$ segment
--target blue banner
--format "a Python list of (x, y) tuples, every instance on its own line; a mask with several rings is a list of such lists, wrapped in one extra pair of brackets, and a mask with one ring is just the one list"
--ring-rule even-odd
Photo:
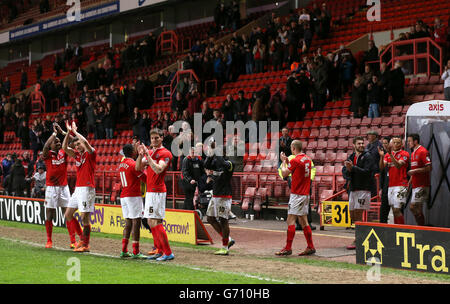
[(13, 40), (21, 39), (52, 30), (79, 23), (118, 13), (120, 12), (120, 1), (115, 2), (106, 4), (87, 9), (81, 11), (81, 21), (69, 21), (66, 15), (57, 17), (31, 25), (12, 30), (9, 33), (9, 37), (10, 41)]

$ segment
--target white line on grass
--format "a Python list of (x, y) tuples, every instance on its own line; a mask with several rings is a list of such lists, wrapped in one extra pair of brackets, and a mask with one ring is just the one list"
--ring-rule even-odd
[[(196, 271), (200, 271), (214, 273), (222, 273), (232, 275), (237, 275), (242, 276), (248, 278), (277, 283), (290, 284), (296, 284), (296, 283), (275, 279), (253, 275), (244, 273), (223, 271), (219, 271), (211, 269), (203, 268), (195, 266), (190, 266), (176, 263), (172, 262), (163, 263), (149, 260), (145, 262), (163, 265), (174, 267), (181, 267)], [(28, 241), (21, 240), (2, 237), (0, 239), (13, 242), (21, 243), (32, 246), (37, 247), (42, 247), (40, 248), (46, 247), (41, 244)], [(112, 255), (90, 252), (87, 254), (102, 257), (106, 257), (110, 258), (121, 259), (120, 257)], [(63, 248), (59, 247), (53, 247), (53, 249), (64, 251), (74, 251), (71, 249)], [(139, 261), (145, 261), (140, 259)]]

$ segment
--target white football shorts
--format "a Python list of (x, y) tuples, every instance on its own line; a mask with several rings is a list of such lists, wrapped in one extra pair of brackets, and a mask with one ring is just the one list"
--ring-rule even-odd
[(96, 192), (95, 188), (91, 187), (76, 187), (69, 201), (69, 203), (68, 207), (71, 208), (77, 208), (80, 213), (94, 212), (95, 202), (95, 196)]
[(302, 195), (292, 194), (291, 192), (288, 207), (288, 215), (290, 214), (292, 215), (303, 216), (308, 214), (309, 205), (310, 201), (310, 196), (308, 195)]
[(133, 219), (142, 218), (143, 214), (143, 198), (140, 196), (136, 197), (128, 197), (120, 198), (120, 201), (122, 209), (123, 217), (127, 219)]
[(55, 209), (58, 207), (60, 207), (64, 208), (68, 206), (70, 198), (70, 191), (68, 186), (67, 185), (65, 186), (47, 186), (45, 192), (45, 206), (46, 208)]
[(165, 217), (166, 201), (166, 192), (147, 192), (145, 197), (144, 218), (157, 219), (164, 219)]

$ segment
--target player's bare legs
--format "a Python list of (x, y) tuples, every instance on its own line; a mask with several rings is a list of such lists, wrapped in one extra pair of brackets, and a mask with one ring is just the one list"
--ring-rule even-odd
[(392, 208), (393, 212), (394, 220), (395, 224), (404, 224), (404, 219), (402, 211), (400, 208)]
[(85, 247), (89, 248), (90, 235), (91, 231), (90, 218), (91, 212), (82, 212), (81, 215), (81, 217), (83, 225), (83, 234), (82, 232), (83, 238), (83, 243)]
[[(350, 210), (350, 214), (351, 224), (356, 223), (354, 222), (362, 221), (363, 219), (363, 214), (364, 210), (362, 209), (353, 209), (355, 210)], [(347, 249), (352, 250), (356, 249), (356, 240), (354, 240), (351, 245), (347, 246)]]
[(417, 204), (410, 204), (410, 209), (414, 216), (416, 221), (417, 225), (421, 226), (425, 225), (425, 221), (423, 211), (423, 204), (419, 203), (415, 203)]

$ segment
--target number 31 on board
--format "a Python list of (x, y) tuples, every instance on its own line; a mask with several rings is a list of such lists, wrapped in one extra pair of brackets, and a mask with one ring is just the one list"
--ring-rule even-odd
[(333, 202), (332, 215), (332, 225), (334, 226), (345, 227), (349, 227), (351, 226), (351, 222), (349, 208), (349, 203), (347, 202)]

